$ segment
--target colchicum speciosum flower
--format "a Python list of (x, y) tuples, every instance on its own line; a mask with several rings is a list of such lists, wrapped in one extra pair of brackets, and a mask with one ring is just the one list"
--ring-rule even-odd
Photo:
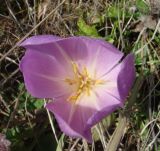
[(4, 134), (0, 133), (0, 151), (10, 151), (10, 147), (11, 143), (7, 138), (6, 140), (6, 136)]
[(26, 48), (26, 52), (20, 63), (20, 69), (23, 74), (26, 87), (31, 95), (38, 98), (48, 98), (54, 100), (46, 105), (47, 109), (54, 113), (55, 116), (62, 131), (66, 134), (73, 137), (79, 137), (84, 138), (90, 142), (92, 142), (91, 129), (96, 123), (119, 107), (122, 107), (134, 81), (135, 77), (134, 56), (131, 54), (127, 55), (123, 60), (121, 60), (124, 54), (118, 50), (112, 45), (102, 40), (85, 37), (77, 37), (61, 38), (50, 35), (43, 35), (39, 36), (34, 36), (26, 40), (22, 43), (20, 45)]

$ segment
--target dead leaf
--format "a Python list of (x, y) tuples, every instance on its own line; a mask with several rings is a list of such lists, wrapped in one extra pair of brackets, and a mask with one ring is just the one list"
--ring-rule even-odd
[[(150, 15), (144, 15), (140, 17), (139, 21), (134, 24), (134, 26), (133, 31), (136, 32), (141, 32), (144, 28), (149, 29), (155, 30), (158, 22), (158, 20), (154, 17)], [(160, 26), (158, 30), (159, 32), (160, 30)]]
[(151, 9), (151, 15), (158, 15), (159, 17), (160, 13), (160, 0), (149, 0), (149, 2)]

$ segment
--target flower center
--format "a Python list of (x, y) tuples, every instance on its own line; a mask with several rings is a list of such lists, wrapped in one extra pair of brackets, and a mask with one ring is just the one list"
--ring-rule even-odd
[(73, 70), (74, 74), (74, 78), (73, 79), (67, 78), (65, 79), (65, 83), (66, 82), (70, 85), (76, 85), (76, 89), (75, 93), (68, 98), (68, 101), (75, 102), (77, 101), (82, 94), (86, 93), (86, 95), (90, 96), (90, 92), (95, 85), (99, 84), (103, 84), (105, 82), (102, 80), (96, 80), (91, 78), (88, 72), (86, 67), (83, 68), (81, 72), (80, 71), (78, 68), (77, 64), (73, 62), (72, 63)]

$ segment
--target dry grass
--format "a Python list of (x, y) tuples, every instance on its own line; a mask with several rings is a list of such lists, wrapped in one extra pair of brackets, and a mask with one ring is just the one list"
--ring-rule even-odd
[[(118, 0), (116, 2), (109, 0), (100, 0), (96, 1), (88, 0), (31, 0), (5, 0), (4, 4), (0, 5), (0, 92), (0, 129), (2, 133), (6, 133), (7, 137), (12, 140), (12, 150), (17, 145), (15, 139), (25, 144), (22, 145), (31, 144), (27, 151), (36, 151), (35, 147), (40, 137), (46, 135), (55, 141), (54, 132), (58, 140), (58, 144), (57, 151), (61, 150), (68, 151), (78, 151), (83, 150), (100, 151), (104, 150), (113, 151), (117, 150), (132, 151), (152, 150), (156, 151), (160, 151), (160, 104), (159, 106), (160, 90), (159, 66), (160, 64), (160, 36), (159, 17), (155, 16), (156, 9), (154, 5), (154, 13), (149, 0), (143, 0), (151, 10), (147, 14), (142, 12), (143, 19), (136, 18), (134, 10), (132, 10), (136, 4), (136, 1)], [(140, 81), (134, 88), (125, 109), (116, 112), (107, 127), (105, 120), (94, 128), (96, 132), (95, 142), (88, 144), (85, 140), (77, 139), (73, 139), (63, 135), (60, 131), (54, 117), (49, 116), (46, 120), (47, 114), (44, 109), (31, 108), (30, 100), (35, 101), (35, 99), (28, 95), (23, 85), (23, 79), (18, 66), (20, 60), (24, 53), (23, 49), (17, 47), (17, 43), (21, 42), (26, 38), (32, 35), (43, 34), (52, 34), (64, 37), (76, 35), (80, 33), (77, 24), (78, 19), (82, 17), (89, 26), (95, 25), (99, 35), (107, 40), (112, 42), (120, 49), (126, 53), (134, 52), (136, 57), (136, 64), (138, 81)], [(10, 137), (14, 130), (25, 132), (20, 136), (14, 135)], [(144, 18), (144, 14), (153, 17), (149, 22)], [(113, 7), (119, 13), (115, 17)], [(128, 15), (129, 10), (133, 11), (133, 15)], [(104, 20), (99, 23), (100, 19)], [(107, 120), (111, 120), (110, 116)], [(39, 150), (43, 150), (41, 147)], [(34, 141), (30, 143), (33, 139)]]

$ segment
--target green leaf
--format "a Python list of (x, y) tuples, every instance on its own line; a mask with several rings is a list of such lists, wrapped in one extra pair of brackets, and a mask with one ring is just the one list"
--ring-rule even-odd
[(43, 100), (37, 99), (39, 100), (34, 101), (34, 105), (36, 109), (38, 109), (42, 108), (44, 104)]
[(108, 36), (104, 39), (108, 42), (113, 44), (114, 42), (114, 40), (111, 35)]
[(62, 134), (60, 138), (57, 146), (56, 151), (62, 151), (63, 150), (64, 142), (64, 136), (66, 135)]
[(81, 18), (80, 17), (77, 23), (79, 30), (78, 34), (81, 35), (89, 36), (94, 37), (99, 37), (99, 35), (95, 26), (96, 25), (89, 26), (91, 25), (87, 25), (85, 21)]
[(119, 10), (116, 6), (112, 6), (108, 9), (107, 14), (107, 16), (111, 18), (118, 18), (118, 13), (120, 17), (122, 14), (121, 10), (120, 12)]
[(136, 65), (141, 65), (142, 63), (142, 59), (139, 55), (137, 56), (135, 61)]
[(145, 14), (149, 12), (149, 6), (142, 0), (136, 0), (136, 6), (140, 12), (145, 13)]
[(18, 90), (21, 91), (23, 90), (25, 86), (24, 83), (20, 83), (18, 87)]

